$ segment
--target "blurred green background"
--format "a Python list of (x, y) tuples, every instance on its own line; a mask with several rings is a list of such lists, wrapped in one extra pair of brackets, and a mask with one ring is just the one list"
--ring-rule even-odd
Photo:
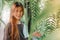
[[(0, 3), (1, 7), (0, 5), (0, 14), (1, 16), (1, 12), (6, 2), (7, 2), (7, 3), (9, 6), (10, 9), (11, 4), (16, 1), (17, 1), (21, 2), (24, 6), (24, 12), (25, 10), (24, 14), (25, 14), (23, 18), (22, 19), (23, 22), (27, 25), (29, 30), (28, 29), (29, 33), (29, 40), (33, 39), (33, 38), (35, 36), (32, 36), (32, 33), (37, 31), (38, 32), (42, 35), (42, 36), (38, 38), (39, 37), (35, 37), (34, 39), (36, 40), (60, 40), (60, 0), (1, 0)], [(2, 22), (3, 24), (3, 21), (0, 22), (1, 23)], [(35, 38), (36, 38), (37, 39), (35, 39)]]

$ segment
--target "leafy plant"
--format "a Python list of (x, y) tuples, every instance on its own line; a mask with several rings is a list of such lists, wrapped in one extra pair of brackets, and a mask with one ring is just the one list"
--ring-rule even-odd
[[(44, 4), (43, 8), (41, 9), (40, 5), (42, 5), (41, 2), (42, 0), (34, 0), (30, 0), (30, 5), (32, 18), (31, 16), (32, 20), (31, 21), (31, 28), (29, 40), (31, 40), (32, 36), (33, 38), (32, 34), (33, 32), (38, 31), (42, 34), (42, 37), (38, 38), (38, 40), (43, 40), (44, 36), (45, 38), (48, 33), (49, 35), (49, 32), (55, 31), (54, 30), (56, 27), (56, 19), (54, 15), (55, 15), (53, 12), (55, 8), (54, 7), (53, 2), (52, 4), (52, 0), (47, 0), (45, 1), (43, 0), (44, 1), (43, 5)], [(50, 20), (51, 20), (51, 18), (48, 20), (49, 16), (50, 18), (52, 14), (52, 20), (54, 21), (48, 21)]]

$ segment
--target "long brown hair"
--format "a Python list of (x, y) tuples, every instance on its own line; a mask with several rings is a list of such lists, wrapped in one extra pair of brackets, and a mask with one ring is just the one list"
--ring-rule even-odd
[(18, 30), (16, 20), (17, 22), (16, 18), (12, 17), (14, 16), (12, 15), (15, 9), (16, 8), (21, 7), (24, 15), (24, 10), (23, 6), (20, 2), (16, 2), (14, 3), (13, 4), (11, 8), (10, 20), (11, 26), (11, 30), (10, 37), (11, 35), (11, 40), (16, 40), (20, 39), (19, 32)]

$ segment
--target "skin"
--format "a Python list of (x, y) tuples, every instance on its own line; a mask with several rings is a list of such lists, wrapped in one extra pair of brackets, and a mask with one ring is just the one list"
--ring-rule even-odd
[(20, 7), (19, 7), (15, 9), (13, 15), (16, 19), (16, 20), (20, 20), (23, 14), (22, 8)]
[(34, 31), (33, 36), (40, 37), (41, 37), (41, 34), (39, 32), (35, 32)]

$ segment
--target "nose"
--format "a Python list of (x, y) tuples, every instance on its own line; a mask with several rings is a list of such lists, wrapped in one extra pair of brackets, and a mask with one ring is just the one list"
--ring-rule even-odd
[(20, 12), (17, 13), (20, 14)]
[(22, 13), (20, 12), (19, 11), (17, 15), (19, 16), (22, 16)]
[(18, 12), (18, 16), (20, 13), (21, 12)]

